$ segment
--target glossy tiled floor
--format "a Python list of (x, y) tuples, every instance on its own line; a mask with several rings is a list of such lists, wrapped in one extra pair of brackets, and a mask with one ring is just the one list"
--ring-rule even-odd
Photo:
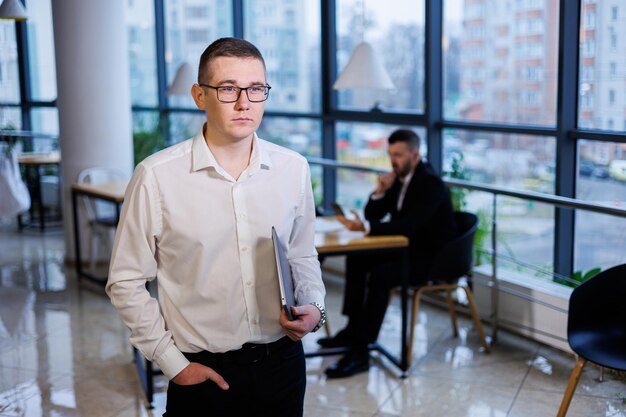
[[(56, 417), (61, 416), (117, 417), (161, 416), (164, 407), (166, 382), (161, 378), (156, 381), (158, 390), (152, 411), (147, 408), (131, 358), (126, 329), (120, 322), (101, 288), (87, 284), (78, 284), (72, 272), (63, 266), (64, 248), (62, 235), (57, 232), (17, 234), (12, 223), (0, 224), (0, 416)], [(518, 417), (555, 416), (574, 361), (573, 357), (536, 343), (504, 332), (500, 333), (498, 343), (489, 355), (480, 352), (478, 341), (469, 321), (461, 319), (461, 337), (453, 340), (447, 315), (435, 308), (423, 306), (410, 376), (401, 380), (387, 361), (376, 356), (369, 372), (344, 380), (327, 380), (322, 372), (336, 357), (307, 359), (308, 384), (305, 407), (306, 417), (427, 416)], [(600, 375), (597, 367), (587, 365), (567, 416), (626, 416), (626, 385), (607, 373), (605, 383), (593, 380)], [(380, 340), (394, 350), (398, 348), (399, 308), (395, 304), (390, 307)], [(341, 299), (340, 281), (329, 278), (327, 303), (334, 330), (344, 324), (338, 312)], [(315, 349), (316, 334), (304, 339), (307, 350)]]

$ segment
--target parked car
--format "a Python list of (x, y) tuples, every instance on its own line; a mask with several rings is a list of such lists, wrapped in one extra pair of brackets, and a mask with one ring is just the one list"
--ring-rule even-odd
[(579, 174), (580, 176), (589, 177), (593, 174), (595, 167), (594, 163), (590, 161), (580, 161), (578, 169), (579, 170)]

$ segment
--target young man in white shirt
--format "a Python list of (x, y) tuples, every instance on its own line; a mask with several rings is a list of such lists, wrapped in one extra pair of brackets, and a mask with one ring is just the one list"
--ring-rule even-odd
[[(314, 243), (315, 212), (308, 163), (296, 153), (258, 138), (255, 133), (261, 121), (269, 92), (264, 61), (258, 49), (245, 40), (223, 37), (212, 43), (201, 56), (197, 83), (192, 88), (191, 93), (198, 108), (205, 111), (206, 123), (195, 137), (152, 155), (138, 165), (128, 187), (116, 237), (106, 291), (131, 332), (131, 342), (170, 379), (165, 416), (247, 415), (302, 416), (305, 384), (305, 366), (301, 338), (322, 325), (325, 317), (323, 299), (325, 293)], [(271, 235), (273, 225), (288, 248), (287, 255), (293, 276), (297, 306), (292, 308), (296, 320), (290, 321), (281, 309)], [(150, 296), (144, 285), (157, 277), (159, 300)]]

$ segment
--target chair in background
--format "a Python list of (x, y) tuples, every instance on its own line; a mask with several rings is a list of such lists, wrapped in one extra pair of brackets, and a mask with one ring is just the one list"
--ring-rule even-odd
[[(90, 229), (89, 249), (90, 259), (90, 266), (92, 270), (95, 268), (101, 248), (104, 248), (108, 255), (112, 248), (112, 237), (117, 225), (116, 208), (114, 204), (110, 202), (99, 200), (95, 200), (84, 195), (80, 200), (86, 215)], [(79, 183), (99, 184), (109, 182), (126, 180), (126, 175), (122, 172), (116, 169), (110, 168), (96, 167), (86, 169), (80, 172), (77, 181)]]
[(409, 365), (412, 356), (415, 331), (415, 327), (417, 323), (420, 299), (422, 294), (436, 292), (445, 292), (449, 312), (452, 323), (454, 337), (458, 336), (455, 304), (452, 296), (452, 292), (460, 288), (464, 291), (467, 297), (469, 309), (485, 352), (490, 353), (490, 347), (486, 339), (478, 310), (476, 306), (472, 291), (469, 285), (459, 282), (462, 277), (470, 277), (473, 261), (473, 242), (478, 223), (478, 217), (472, 213), (462, 212), (455, 212), (455, 219), (460, 235), (445, 245), (437, 255), (428, 274), (428, 284), (409, 288), (412, 293), (413, 307), (410, 322), (409, 345)]
[(617, 370), (626, 371), (626, 310), (623, 305), (626, 294), (626, 263), (603, 271), (574, 289), (570, 297), (569, 306), (567, 336), (570, 347), (579, 356), (571, 375), (558, 412), (557, 417), (565, 417), (583, 369), (588, 360), (601, 366)]

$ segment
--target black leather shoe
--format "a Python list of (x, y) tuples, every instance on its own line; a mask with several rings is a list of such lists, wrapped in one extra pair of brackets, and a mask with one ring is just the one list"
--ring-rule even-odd
[(335, 364), (328, 367), (325, 371), (325, 373), (329, 379), (340, 378), (344, 378), (352, 376), (362, 372), (366, 372), (369, 368), (369, 354), (347, 354)]
[(348, 347), (350, 344), (350, 339), (347, 332), (345, 330), (341, 330), (333, 337), (326, 337), (318, 339), (317, 342), (322, 348), (329, 348)]

